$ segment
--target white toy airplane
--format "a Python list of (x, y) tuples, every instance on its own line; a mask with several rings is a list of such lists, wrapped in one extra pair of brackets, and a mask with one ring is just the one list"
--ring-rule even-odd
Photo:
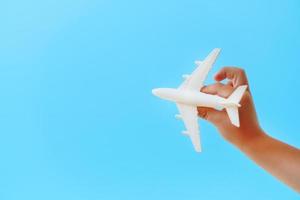
[(225, 108), (228, 114), (230, 120), (233, 125), (239, 127), (239, 118), (238, 109), (241, 105), (239, 103), (247, 87), (247, 85), (240, 86), (226, 99), (216, 95), (213, 95), (200, 92), (200, 90), (204, 85), (204, 81), (207, 75), (219, 54), (220, 49), (216, 48), (206, 57), (204, 61), (196, 61), (197, 68), (195, 70), (191, 75), (182, 75), (185, 80), (177, 89), (169, 88), (161, 88), (153, 89), (152, 93), (160, 98), (175, 102), (179, 110), (180, 115), (176, 115), (175, 117), (183, 120), (187, 131), (183, 131), (182, 133), (190, 137), (194, 147), (197, 152), (201, 152), (201, 147), (199, 131), (197, 107), (209, 107), (221, 110)]

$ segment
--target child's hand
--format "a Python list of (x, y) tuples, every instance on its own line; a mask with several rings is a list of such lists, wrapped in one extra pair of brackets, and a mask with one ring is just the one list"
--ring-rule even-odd
[(229, 79), (227, 84), (223, 84), (219, 82), (214, 84), (203, 87), (201, 91), (210, 94), (215, 94), (227, 98), (238, 86), (243, 85), (248, 85), (248, 90), (244, 94), (240, 104), (239, 112), (240, 126), (239, 128), (232, 125), (229, 119), (228, 115), (224, 109), (220, 111), (210, 108), (202, 107), (198, 107), (198, 112), (199, 116), (209, 121), (214, 124), (225, 139), (234, 144), (240, 147), (244, 146), (253, 139), (262, 134), (257, 118), (254, 106), (250, 92), (248, 83), (247, 78), (245, 73), (242, 69), (231, 67), (223, 67), (215, 76), (215, 81), (221, 81), (225, 79)]

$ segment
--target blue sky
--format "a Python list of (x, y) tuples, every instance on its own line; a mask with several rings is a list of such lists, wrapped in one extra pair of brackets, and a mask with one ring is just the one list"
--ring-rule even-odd
[(175, 87), (181, 83), (181, 75), (193, 71), (194, 60), (203, 58), (215, 47), (222, 47), (222, 53), (205, 83), (213, 83), (212, 75), (224, 65), (242, 66), (248, 74), (261, 125), (271, 135), (295, 146), (300, 146), (300, 130), (298, 123), (300, 109), (298, 105), (300, 83), (297, 79), (300, 65), (299, 51), (300, 45), (300, 3), (296, 0), (281, 1), (195, 0), (180, 1), (96, 0), (56, 0), (35, 1), (5, 0), (0, 3), (0, 159), (0, 200), (26, 199), (30, 200), (49, 199), (95, 200), (138, 199), (274, 199), (297, 199), (297, 194), (265, 172), (232, 146), (223, 140), (212, 125), (200, 120), (203, 154), (195, 153), (189, 140), (180, 134), (184, 126), (173, 117), (177, 112), (175, 105), (158, 99), (151, 94), (151, 89), (158, 86)]

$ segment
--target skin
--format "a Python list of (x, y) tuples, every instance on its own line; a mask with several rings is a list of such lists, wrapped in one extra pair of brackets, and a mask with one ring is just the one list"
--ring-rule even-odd
[[(217, 83), (203, 87), (200, 91), (210, 94), (215, 94), (227, 98), (239, 85), (248, 85), (248, 89), (243, 96), (240, 103), (242, 105), (239, 109), (240, 124), (239, 128), (232, 125), (225, 110), (220, 111), (210, 108), (198, 107), (198, 115), (202, 118), (207, 120), (213, 124), (218, 130), (225, 140), (229, 142), (235, 146), (256, 163), (277, 178), (295, 190), (300, 193), (300, 150), (273, 138), (263, 131), (259, 124), (249, 86), (246, 74), (244, 70), (236, 67), (224, 67), (214, 76)], [(219, 82), (226, 79), (228, 80), (226, 85)]]

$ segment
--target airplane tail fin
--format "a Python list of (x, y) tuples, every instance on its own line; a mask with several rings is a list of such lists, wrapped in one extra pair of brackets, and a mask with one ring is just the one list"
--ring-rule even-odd
[(229, 96), (224, 104), (224, 106), (226, 110), (230, 120), (232, 124), (238, 127), (240, 126), (239, 119), (238, 107), (242, 106), (239, 103), (245, 91), (246, 91), (247, 85), (243, 85), (241, 86), (240, 86)]

